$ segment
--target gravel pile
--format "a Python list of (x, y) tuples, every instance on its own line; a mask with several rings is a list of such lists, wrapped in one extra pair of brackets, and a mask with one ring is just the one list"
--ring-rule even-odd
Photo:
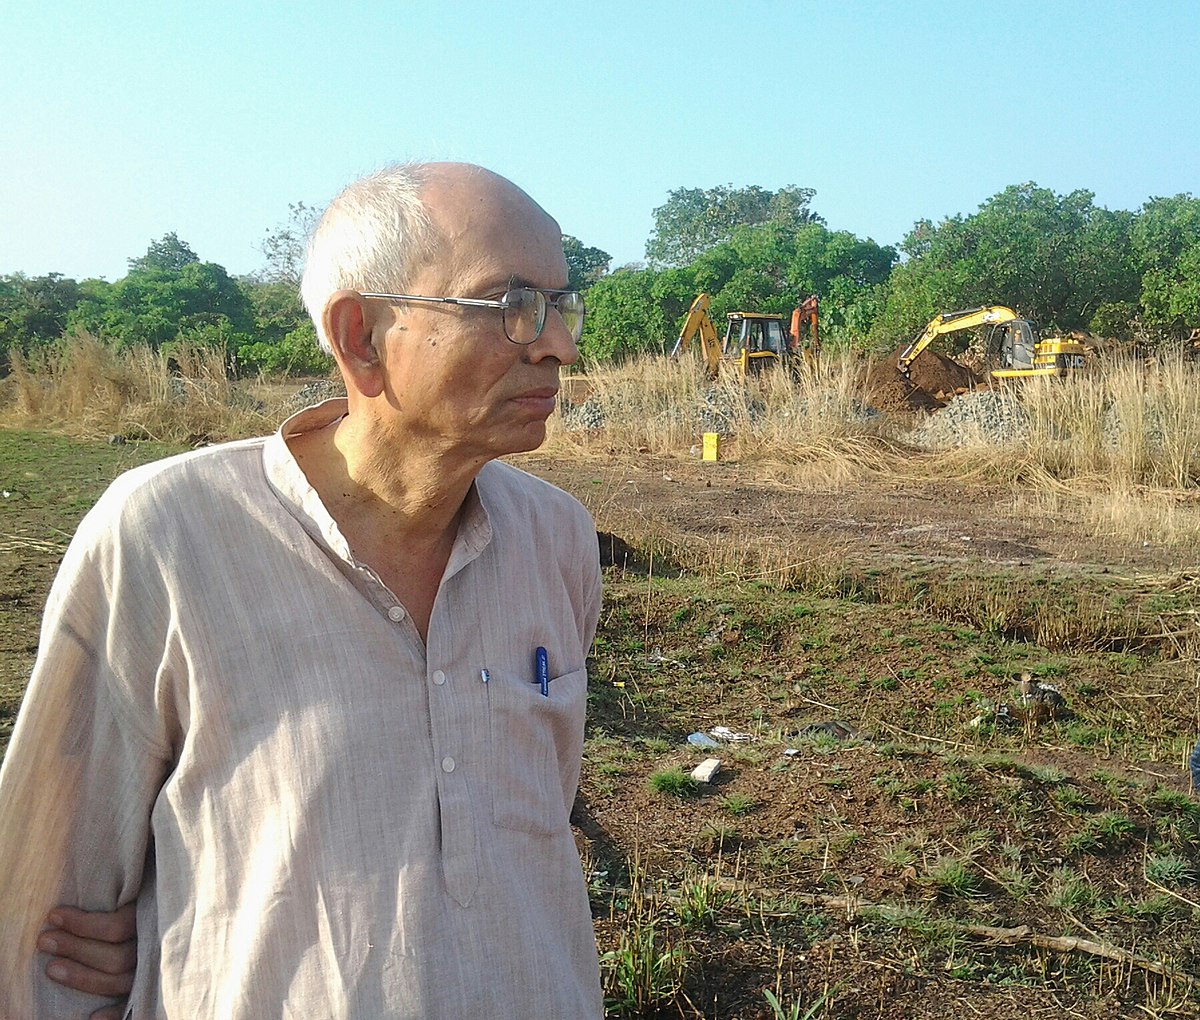
[[(1142, 422), (1137, 423), (1137, 431), (1145, 438), (1138, 445), (1145, 445), (1151, 448), (1160, 448), (1165, 444), (1166, 432), (1163, 420), (1163, 411), (1158, 407), (1149, 405), (1144, 408)], [(1116, 407), (1110, 405), (1105, 411), (1102, 421), (1102, 427), (1105, 444), (1110, 448), (1119, 447), (1123, 435), (1130, 429), (1122, 420)]]
[(978, 444), (998, 445), (1027, 442), (1030, 434), (1029, 421), (1025, 408), (1014, 396), (996, 391), (980, 391), (956, 397), (942, 410), (931, 416), (908, 436), (909, 441), (916, 445), (932, 449)]
[(288, 401), (284, 410), (285, 414), (289, 415), (317, 403), (329, 399), (346, 396), (345, 386), (341, 382), (330, 380), (318, 380), (307, 383), (295, 392)]

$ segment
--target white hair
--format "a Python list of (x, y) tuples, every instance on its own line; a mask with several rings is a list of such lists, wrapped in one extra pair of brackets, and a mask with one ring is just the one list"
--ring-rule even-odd
[(408, 163), (386, 167), (347, 186), (328, 206), (310, 237), (301, 285), (301, 298), (313, 322), (322, 350), (333, 353), (322, 323), (325, 302), (338, 290), (351, 289), (363, 292), (404, 292), (414, 272), (437, 252), (439, 236), (421, 196), (428, 175), (426, 164)]

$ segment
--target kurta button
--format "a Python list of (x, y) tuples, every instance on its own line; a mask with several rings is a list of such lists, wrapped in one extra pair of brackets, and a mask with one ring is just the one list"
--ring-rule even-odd
[(444, 684), (446, 679), (445, 673), (440, 669), (434, 671), (431, 678), (434, 684), (440, 686)]
[(441, 766), (444, 772), (449, 773), (454, 771), (455, 767), (455, 762), (453, 758), (448, 755), (441, 760)]
[(400, 606), (392, 606), (388, 611), (388, 617), (395, 622), (399, 622), (403, 620), (406, 614), (404, 609)]

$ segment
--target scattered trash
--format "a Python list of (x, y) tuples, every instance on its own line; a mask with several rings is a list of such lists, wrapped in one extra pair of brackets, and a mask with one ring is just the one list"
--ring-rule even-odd
[(697, 731), (688, 735), (687, 739), (688, 743), (696, 746), (709, 748), (720, 746), (719, 742), (705, 733)]
[(721, 759), (713, 758), (707, 758), (693, 769), (691, 773), (692, 779), (700, 783), (709, 784), (719, 771), (721, 766)]
[(1027, 709), (1031, 709), (1036, 705), (1040, 704), (1045, 706), (1051, 718), (1067, 712), (1066, 702), (1057, 686), (1036, 681), (1030, 673), (1024, 672), (1019, 675), (1020, 701), (1021, 705)]
[(845, 723), (835, 720), (830, 720), (806, 725), (799, 730), (796, 735), (810, 737), (824, 735), (830, 736), (839, 741), (849, 740), (858, 738), (860, 734), (852, 727)]
[(800, 750), (796, 748), (788, 748), (783, 751), (784, 756), (790, 757), (794, 757), (800, 755)]
[(724, 726), (717, 726), (708, 731), (710, 735), (720, 740), (730, 742), (744, 742), (752, 740), (752, 735), (745, 733), (741, 733), (735, 732)]

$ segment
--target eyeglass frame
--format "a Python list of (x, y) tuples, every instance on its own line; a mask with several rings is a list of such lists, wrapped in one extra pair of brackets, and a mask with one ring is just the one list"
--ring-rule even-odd
[[(359, 292), (365, 298), (410, 301), (478, 307), (488, 307), (506, 310), (514, 306), (510, 302), (478, 298), (415, 295), (374, 292)], [(516, 286), (514, 280), (506, 290), (505, 294), (520, 290), (525, 290), (541, 294), (548, 310), (551, 305), (558, 311), (557, 299), (551, 302), (550, 295), (558, 295), (575, 294), (584, 306), (583, 313), (580, 318), (580, 336), (586, 312), (586, 305), (581, 292), (569, 289), (538, 288), (526, 285)], [(506, 338), (511, 342), (520, 346), (529, 346), (538, 341), (544, 331), (546, 318), (544, 313), (542, 319), (532, 339), (525, 341), (516, 340), (510, 335), (507, 322), (503, 320)], [(577, 343), (580, 338), (572, 333), (572, 341)]]

